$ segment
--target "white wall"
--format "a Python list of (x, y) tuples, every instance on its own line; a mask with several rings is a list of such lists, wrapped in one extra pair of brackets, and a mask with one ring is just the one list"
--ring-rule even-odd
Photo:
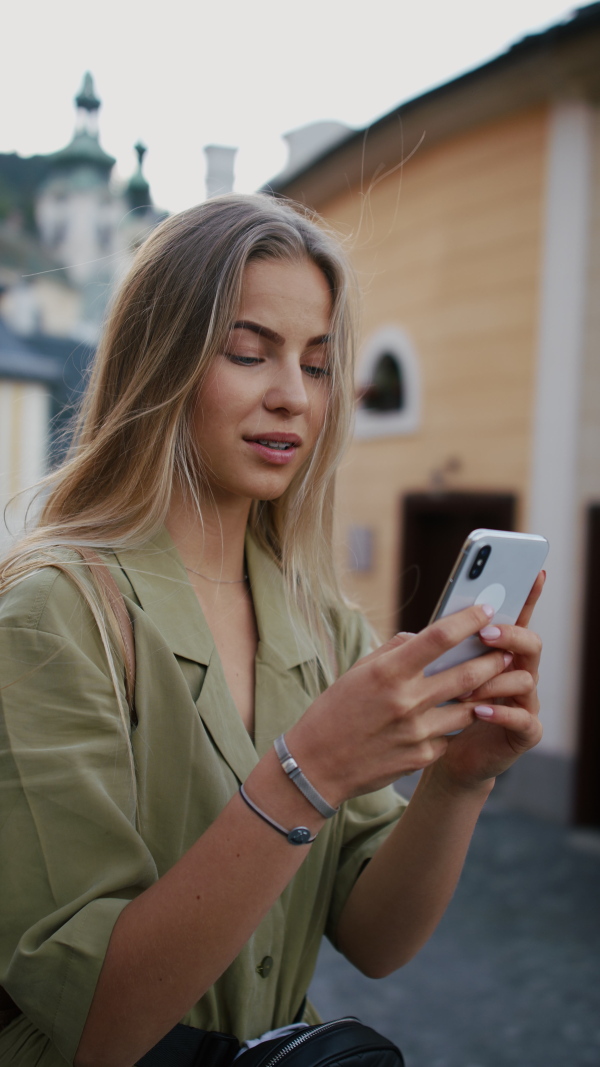
[(574, 755), (576, 742), (583, 558), (582, 518), (578, 492), (585, 347), (593, 127), (594, 113), (587, 103), (577, 100), (558, 103), (550, 113), (545, 214), (545, 237), (541, 277), (537, 396), (534, 427), (532, 498), (529, 529), (546, 535), (550, 542), (547, 586), (534, 623), (545, 641), (540, 691), (545, 736), (539, 749), (549, 754)]
[[(14, 495), (34, 484), (45, 473), (47, 458), (47, 447), (50, 401), (48, 390), (42, 384), (5, 380), (0, 380), (0, 545), (5, 545), (12, 535), (20, 531), (31, 494), (24, 494), (5, 512), (6, 506)], [(8, 522), (10, 533), (6, 528)]]

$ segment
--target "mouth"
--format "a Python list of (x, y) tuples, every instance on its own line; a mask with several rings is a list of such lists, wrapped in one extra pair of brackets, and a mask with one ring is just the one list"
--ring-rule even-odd
[(289, 433), (271, 433), (243, 438), (251, 448), (265, 459), (278, 464), (289, 462), (295, 455), (297, 450), (302, 443), (302, 439), (298, 435)]

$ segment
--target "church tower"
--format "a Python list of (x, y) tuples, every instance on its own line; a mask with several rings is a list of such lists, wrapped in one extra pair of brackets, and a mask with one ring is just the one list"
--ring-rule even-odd
[(127, 209), (123, 197), (113, 192), (110, 181), (115, 159), (102, 149), (99, 138), (98, 115), (101, 103), (96, 94), (92, 76), (89, 72), (84, 75), (82, 87), (75, 98), (76, 122), (74, 134), (69, 144), (49, 157), (50, 171), (39, 192), (36, 203), (36, 219), (42, 243), (59, 264), (64, 266), (68, 279), (83, 292), (82, 311), (78, 332), (82, 339), (95, 341), (103, 318), (115, 274), (116, 265), (114, 258), (121, 251), (117, 228)]

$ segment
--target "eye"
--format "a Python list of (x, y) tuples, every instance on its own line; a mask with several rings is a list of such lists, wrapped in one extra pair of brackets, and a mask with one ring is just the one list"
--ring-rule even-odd
[(318, 379), (328, 377), (330, 376), (330, 370), (326, 367), (310, 365), (304, 365), (303, 370), (311, 377)]
[(233, 353), (225, 352), (224, 355), (229, 361), (238, 365), (245, 366), (252, 366), (261, 362), (261, 360), (257, 357), (249, 356)]

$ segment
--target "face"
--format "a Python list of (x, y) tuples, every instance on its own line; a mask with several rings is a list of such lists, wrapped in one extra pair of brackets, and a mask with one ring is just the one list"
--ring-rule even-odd
[(295, 474), (309, 459), (323, 426), (329, 393), (328, 342), (332, 299), (326, 278), (311, 260), (289, 261), (270, 259), (251, 262), (245, 270), (240, 304), (229, 337), (211, 367), (199, 393), (194, 422), (197, 441), (209, 478), (212, 494), (217, 503), (276, 499), (286, 490)]

